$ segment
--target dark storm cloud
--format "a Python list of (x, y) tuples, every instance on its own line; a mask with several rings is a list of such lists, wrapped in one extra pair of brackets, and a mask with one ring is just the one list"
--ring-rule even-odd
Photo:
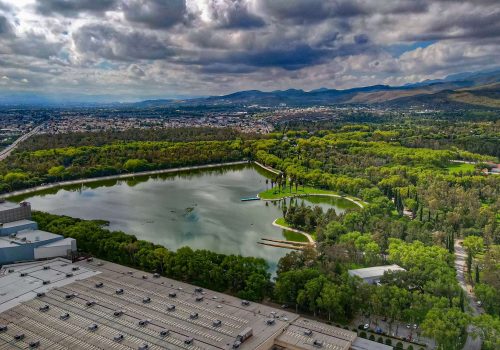
[(45, 15), (56, 14), (60, 14), (70, 16), (76, 16), (82, 12), (102, 13), (113, 8), (118, 4), (117, 0), (37, 0), (36, 8), (38, 12)]
[(246, 2), (242, 0), (227, 0), (222, 3), (213, 2), (209, 3), (211, 18), (215, 23), (216, 27), (227, 29), (246, 29), (257, 28), (265, 26), (265, 21), (259, 16), (257, 14), (251, 13)]
[(124, 0), (122, 6), (125, 17), (128, 21), (139, 23), (150, 28), (168, 28), (183, 21), (187, 14), (185, 0)]
[(155, 36), (136, 31), (119, 31), (111, 27), (102, 25), (87, 25), (82, 27), (73, 34), (73, 39), (77, 49), (80, 53), (91, 55), (97, 58), (102, 58), (126, 61), (146, 59), (147, 60), (165, 59), (173, 54), (173, 50)]
[(296, 23), (308, 23), (320, 21), (333, 17), (347, 17), (365, 14), (365, 10), (355, 1), (336, 1), (314, 0), (261, 0), (259, 4), (262, 11), (279, 20), (289, 20)]
[(4, 38), (11, 37), (14, 35), (14, 31), (13, 27), (5, 16), (0, 15), (0, 39)]

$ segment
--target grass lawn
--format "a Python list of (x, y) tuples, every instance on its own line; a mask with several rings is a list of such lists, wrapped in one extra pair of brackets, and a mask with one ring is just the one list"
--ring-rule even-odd
[(295, 191), (295, 187), (293, 187), (291, 193), (289, 187), (288, 187), (283, 191), (275, 188), (267, 190), (258, 194), (261, 199), (280, 199), (285, 197), (310, 194), (312, 195), (317, 194), (334, 194), (339, 195), (336, 192), (328, 190), (324, 190), (306, 186), (303, 189), (300, 185), (298, 189), (299, 190)]
[(451, 165), (447, 167), (448, 170), (450, 174), (460, 173), (461, 172), (463, 173), (468, 172), (472, 172), (475, 170), (475, 166), (474, 164), (460, 163), (452, 163)]
[[(308, 241), (307, 237), (300, 233), (295, 232), (286, 230), (284, 230), (284, 235), (286, 239), (290, 241), (303, 242), (308, 242)], [(286, 227), (293, 229), (292, 228), (288, 223), (287, 223), (283, 217), (279, 217), (281, 218), (276, 219), (276, 224)], [(310, 235), (316, 240), (315, 234), (311, 233)]]

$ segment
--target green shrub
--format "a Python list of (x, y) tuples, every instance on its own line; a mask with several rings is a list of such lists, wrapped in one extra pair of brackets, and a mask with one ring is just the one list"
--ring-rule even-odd
[(398, 342), (395, 347), (397, 349), (403, 349), (403, 343), (402, 342)]
[(375, 339), (375, 337), (372, 333), (369, 338), (369, 340), (374, 341)]
[(366, 332), (362, 331), (360, 334), (360, 337), (364, 338), (368, 337), (367, 336)]
[(392, 344), (392, 340), (390, 338), (386, 338), (385, 343), (387, 345), (391, 346)]
[(384, 341), (382, 337), (378, 337), (377, 342), (382, 343), (383, 345)]

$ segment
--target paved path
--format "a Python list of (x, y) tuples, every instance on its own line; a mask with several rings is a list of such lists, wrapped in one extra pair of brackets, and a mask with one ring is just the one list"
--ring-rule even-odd
[(272, 224), (273, 226), (290, 231), (298, 233), (303, 235), (307, 238), (310, 243), (315, 244), (315, 242), (311, 235), (303, 231), (285, 226), (278, 224), (277, 221), (279, 219), (276, 219)]
[[(469, 302), (470, 307), (474, 316), (481, 314), (483, 312), (477, 305), (476, 299), (472, 291), (472, 287), (467, 284), (465, 275), (467, 254), (462, 244), (462, 240), (455, 240), (454, 246), (455, 252), (455, 267), (457, 274), (457, 279), (461, 288), (466, 292), (467, 298)], [(472, 336), (468, 336), (463, 350), (480, 350), (482, 343), (481, 339), (478, 336), (475, 340)], [(473, 332), (473, 327), (470, 324), (467, 330), (470, 334), (472, 330)]]
[(114, 180), (131, 178), (141, 176), (159, 175), (160, 174), (171, 173), (183, 171), (188, 171), (192, 170), (214, 168), (235, 165), (248, 164), (248, 161), (235, 161), (237, 162), (232, 162), (212, 164), (184, 167), (166, 169), (122, 174), (100, 177), (82, 179), (58, 182), (26, 189), (16, 191), (1, 195), (0, 199), (3, 199), (11, 197), (54, 188), (62, 186), (83, 184), (106, 180)]
[(26, 134), (23, 135), (17, 139), (10, 145), (6, 148), (1, 151), (0, 152), (0, 161), (4, 160), (6, 158), (16, 149), (18, 145), (30, 137), (34, 135), (41, 129), (42, 125), (39, 125)]

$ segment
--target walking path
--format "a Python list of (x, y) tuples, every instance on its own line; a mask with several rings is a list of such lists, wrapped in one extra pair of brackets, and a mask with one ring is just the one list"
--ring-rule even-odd
[(281, 174), (281, 171), (280, 171), (268, 166), (266, 166), (256, 161), (254, 161), (254, 163), (264, 169), (277, 175)]
[(316, 196), (322, 196), (340, 198), (350, 201), (355, 204), (361, 208), (363, 208), (365, 203), (360, 200), (345, 196), (337, 195), (338, 194), (333, 194), (317, 193), (319, 194), (311, 193), (308, 193), (304, 194), (293, 194), (285, 196), (279, 198), (267, 199), (261, 198), (258, 196), (261, 200), (266, 201), (278, 201), (289, 198), (301, 197)]
[(26, 189), (11, 192), (1, 195), (0, 199), (5, 199), (10, 197), (17, 196), (49, 189), (56, 188), (62, 186), (83, 184), (106, 180), (114, 180), (132, 178), (140, 176), (146, 176), (177, 172), (221, 167), (235, 165), (248, 164), (248, 161), (235, 161), (237, 162), (232, 162), (212, 164), (166, 169), (131, 173), (91, 178), (74, 180), (57, 182)]
[[(461, 288), (465, 291), (468, 298), (470, 307), (472, 311), (473, 316), (477, 316), (483, 312), (478, 306), (474, 295), (472, 291), (472, 286), (468, 285), (466, 281), (465, 275), (467, 254), (462, 244), (462, 240), (457, 239), (454, 244), (455, 254), (455, 267), (457, 274), (457, 279)], [(482, 340), (478, 337), (474, 339), (470, 334), (473, 330), (473, 328), (470, 324), (467, 329), (469, 334), (466, 342), (463, 349), (466, 350), (480, 350), (482, 345)]]
[(16, 149), (19, 144), (26, 140), (30, 137), (34, 135), (40, 130), (43, 125), (43, 124), (36, 127), (32, 130), (26, 134), (23, 135), (17, 139), (10, 145), (6, 148), (1, 151), (0, 152), (0, 161), (4, 160), (6, 158)]
[(314, 239), (313, 239), (311, 235), (303, 231), (278, 224), (277, 221), (279, 219), (276, 219), (272, 224), (273, 226), (290, 231), (298, 233), (303, 235), (308, 239), (309, 243), (314, 244), (316, 243)]

